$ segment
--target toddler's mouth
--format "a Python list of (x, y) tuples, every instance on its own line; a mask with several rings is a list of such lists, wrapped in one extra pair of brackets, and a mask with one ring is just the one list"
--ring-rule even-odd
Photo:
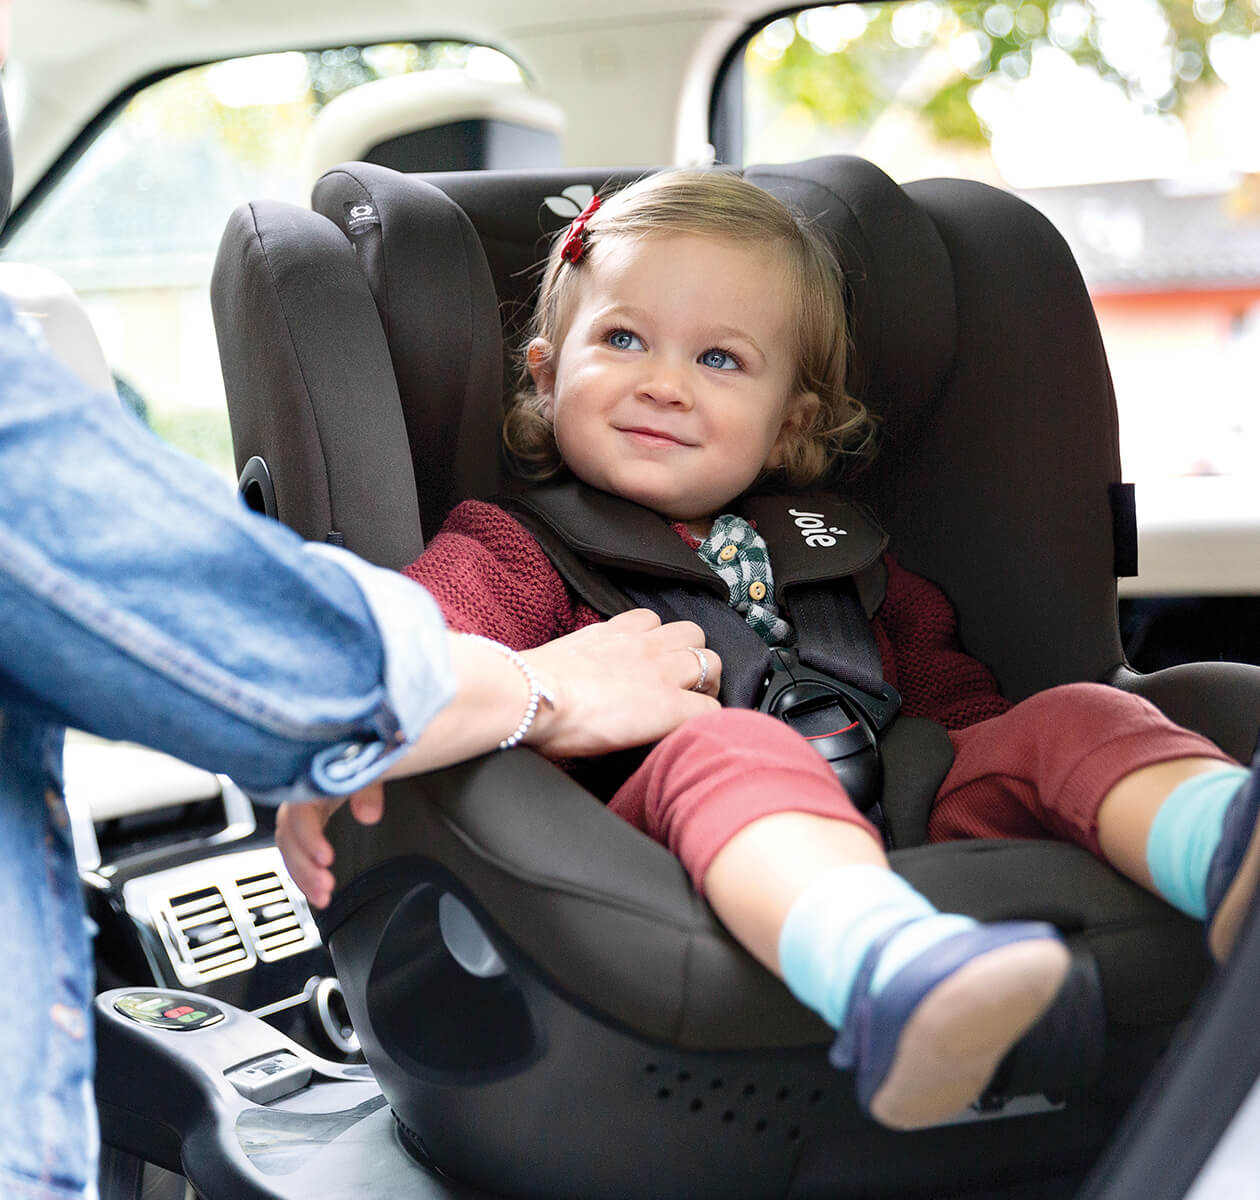
[(649, 427), (623, 427), (619, 430), (623, 433), (652, 444), (686, 446), (694, 444), (685, 441), (677, 436), (666, 431)]

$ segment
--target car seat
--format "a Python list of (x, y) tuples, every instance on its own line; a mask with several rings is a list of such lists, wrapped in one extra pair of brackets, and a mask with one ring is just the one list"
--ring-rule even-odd
[[(1074, 968), (1058, 1004), (1011, 1055), (970, 1120), (912, 1133), (888, 1132), (857, 1112), (848, 1078), (824, 1065), (830, 1032), (726, 934), (669, 853), (611, 815), (573, 780), (531, 751), (518, 749), (389, 786), (386, 820), (371, 829), (334, 817), (339, 890), (321, 921), (360, 1039), (410, 1152), (444, 1174), (513, 1197), (977, 1196), (1022, 1178), (1060, 1196), (1096, 1157), (1208, 970), (1199, 928), (1074, 846), (1040, 840), (924, 845), (927, 812), (951, 751), (938, 727), (903, 718), (889, 734), (884, 802), (896, 868), (942, 907), (988, 919), (1023, 917), (1055, 921), (1074, 948)], [(1006, 193), (978, 183), (941, 179), (898, 185), (865, 160), (838, 156), (744, 172), (806, 213), (836, 244), (851, 290), (856, 393), (883, 419), (882, 456), (853, 486), (885, 523), (902, 563), (940, 583), (957, 608), (964, 647), (991, 666), (1010, 699), (1070, 680), (1101, 680), (1142, 693), (1240, 758), (1251, 754), (1260, 710), (1260, 669), (1226, 664), (1184, 666), (1141, 678), (1126, 667), (1116, 622), (1115, 575), (1133, 555), (1132, 493), (1121, 486), (1113, 389), (1092, 307), (1066, 244), (1041, 214)], [(311, 212), (265, 201), (242, 206), (228, 223), (211, 287), (235, 446), (247, 499), (313, 539), (331, 539), (391, 568), (407, 564), (460, 498), (493, 494), (503, 481), (497, 448), (504, 384), (550, 235), (578, 213), (593, 189), (629, 181), (638, 171), (564, 170), (407, 175), (369, 164), (345, 164), (317, 183)]]

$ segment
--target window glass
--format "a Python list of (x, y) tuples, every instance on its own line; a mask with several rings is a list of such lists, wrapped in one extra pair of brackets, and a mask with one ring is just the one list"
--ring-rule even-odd
[(1260, 144), (1254, 115), (1260, 111), (1260, 0), (913, 0), (895, 4), (845, 4), (807, 9), (769, 22), (752, 37), (724, 86), (741, 92), (722, 101), (742, 113), (742, 162), (783, 161), (820, 154), (853, 153), (871, 159), (900, 181), (936, 175), (973, 177), (1015, 191), (1047, 213), (1071, 243), (1094, 300), (1118, 391), (1125, 476), (1137, 480), (1182, 475), (1254, 475), (1260, 468), (1260, 407), (1255, 402), (1260, 369)]
[(318, 110), (335, 96), (372, 79), (429, 69), (451, 69), (497, 79), (520, 80), (520, 71), (510, 59), (488, 47), (449, 43), (400, 43), (251, 56), (184, 70), (142, 90), (113, 118), (9, 241), (4, 258), (46, 266), (64, 276), (84, 301), (124, 397), (164, 437), (233, 477), (232, 451), (209, 302), (209, 281), (216, 249), (230, 211), (246, 200), (265, 198), (307, 204), (309, 181), (303, 178), (304, 144)]

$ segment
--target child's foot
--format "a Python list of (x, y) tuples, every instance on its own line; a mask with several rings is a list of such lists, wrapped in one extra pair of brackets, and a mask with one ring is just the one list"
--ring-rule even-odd
[(859, 1104), (884, 1125), (902, 1130), (932, 1125), (958, 1114), (978, 1098), (1008, 1051), (1050, 1008), (1068, 971), (1071, 956), (1052, 926), (1032, 921), (985, 925), (954, 935), (917, 955), (872, 996), (868, 988), (878, 951), (876, 947), (855, 986), (842, 1031), (830, 1054), (833, 1065), (854, 1070)]
[(1210, 862), (1205, 890), (1206, 904), (1205, 930), (1209, 949), (1217, 962), (1224, 962), (1232, 950), (1244, 917), (1250, 908), (1260, 882), (1260, 757), (1253, 764), (1251, 775), (1244, 782), (1226, 810), (1219, 843)]

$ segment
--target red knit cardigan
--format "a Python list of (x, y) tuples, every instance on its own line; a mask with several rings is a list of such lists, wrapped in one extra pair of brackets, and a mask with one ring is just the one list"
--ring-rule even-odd
[[(504, 510), (485, 502), (467, 501), (456, 507), (422, 555), (404, 571), (433, 594), (452, 630), (488, 636), (518, 650), (529, 649), (603, 619), (572, 593), (531, 534)], [(886, 680), (900, 691), (905, 715), (930, 718), (953, 730), (1005, 712), (1011, 704), (999, 694), (992, 672), (958, 647), (955, 612), (936, 585), (902, 568), (892, 556), (887, 556), (888, 591), (872, 622)]]

